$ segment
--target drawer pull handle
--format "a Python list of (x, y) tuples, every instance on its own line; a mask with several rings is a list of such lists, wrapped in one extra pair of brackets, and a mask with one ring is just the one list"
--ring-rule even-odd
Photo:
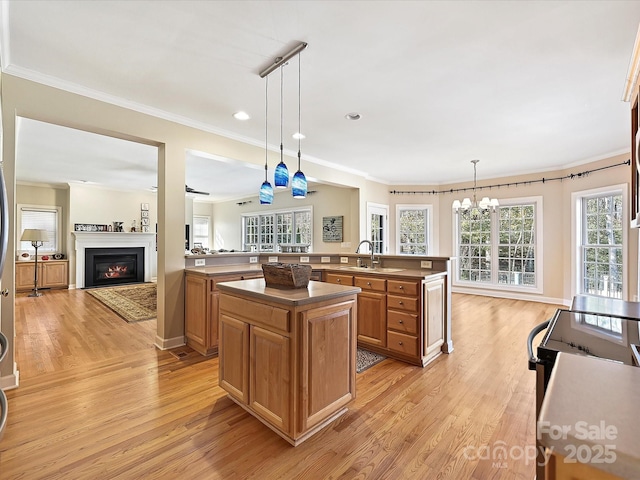
[(400, 290), (403, 290), (404, 287), (401, 285), (399, 287)]
[(403, 301), (399, 301), (399, 305), (403, 305)]
[(340, 283), (341, 283), (341, 279), (337, 279), (337, 282)]
[(398, 344), (400, 345), (398, 346), (402, 346), (403, 344), (403, 343), (401, 340)]
[(403, 324), (403, 320), (399, 320), (399, 324)]
[(371, 282), (367, 282), (367, 285), (370, 286), (371, 286)]

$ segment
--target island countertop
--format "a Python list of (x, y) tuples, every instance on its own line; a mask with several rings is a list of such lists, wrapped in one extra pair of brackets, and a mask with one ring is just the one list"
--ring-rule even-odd
[[(413, 278), (427, 278), (437, 275), (446, 275), (447, 271), (428, 269), (404, 268), (359, 268), (352, 265), (328, 264), (309, 264), (313, 270), (320, 271), (325, 271), (356, 275), (371, 275), (384, 276), (390, 278), (398, 277)], [(214, 276), (232, 274), (251, 274), (262, 273), (262, 264), (250, 264), (213, 265), (184, 268), (186, 272), (193, 275), (210, 276)]]
[(259, 278), (257, 279), (243, 280), (219, 283), (218, 288), (223, 292), (234, 293), (262, 300), (267, 300), (278, 303), (294, 306), (303, 305), (360, 293), (361, 289), (359, 287), (338, 285), (322, 282), (310, 281), (307, 288), (285, 289), (267, 287), (264, 279)]
[(640, 422), (637, 412), (637, 400), (640, 396), (640, 368), (602, 359), (559, 352), (538, 419), (541, 443), (555, 453), (568, 457), (573, 462), (582, 458), (587, 464), (593, 459), (593, 466), (622, 478), (640, 478)]

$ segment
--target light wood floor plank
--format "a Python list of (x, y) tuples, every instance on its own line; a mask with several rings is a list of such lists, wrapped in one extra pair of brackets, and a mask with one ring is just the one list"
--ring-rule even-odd
[(155, 320), (129, 324), (82, 290), (48, 291), (39, 299), (20, 295), (16, 299), (16, 352), (21, 378), (20, 388), (6, 392), (9, 399), (9, 422), (0, 447), (0, 479), (279, 479), (498, 479), (534, 479), (534, 463), (510, 458), (501, 463), (469, 457), (481, 447), (502, 444), (524, 448), (535, 444), (535, 373), (527, 370), (526, 337), (532, 327), (550, 317), (558, 306), (458, 294), (454, 295), (453, 326), (455, 352), (440, 357), (423, 369), (388, 359), (357, 376), (357, 397), (346, 414), (298, 447), (292, 447), (233, 403), (218, 386), (218, 359), (189, 355), (181, 360), (154, 347)]

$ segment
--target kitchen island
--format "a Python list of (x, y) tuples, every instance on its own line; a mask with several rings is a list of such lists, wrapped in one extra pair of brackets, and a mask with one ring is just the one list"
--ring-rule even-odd
[(219, 283), (219, 384), (236, 403), (294, 446), (299, 444), (346, 412), (348, 403), (355, 399), (357, 295), (361, 288), (313, 281), (309, 282), (308, 288), (286, 290), (267, 287), (263, 278)]

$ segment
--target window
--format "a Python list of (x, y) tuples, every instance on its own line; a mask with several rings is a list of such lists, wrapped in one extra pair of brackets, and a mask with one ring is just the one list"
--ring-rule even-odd
[(203, 248), (209, 248), (210, 230), (210, 216), (203, 216), (193, 215), (193, 221), (194, 225), (193, 240), (194, 244), (200, 243)]
[(498, 253), (498, 284), (536, 286), (536, 260), (535, 249), (536, 251), (534, 226), (535, 214), (535, 204), (506, 206), (499, 208)]
[(61, 211), (61, 207), (46, 206), (18, 205), (18, 223), (19, 227), (17, 230), (18, 237), (16, 243), (19, 250), (27, 251), (33, 254), (36, 251), (29, 241), (21, 242), (20, 238), (24, 229), (42, 229), (46, 231), (49, 239), (43, 246), (38, 248), (38, 253), (57, 253), (60, 251)]
[(624, 249), (623, 234), (623, 197), (621, 191), (582, 196), (580, 201), (579, 230), (580, 234), (579, 263), (580, 267), (579, 290), (581, 294), (592, 295), (623, 299), (623, 253)]
[(431, 206), (421, 205), (397, 205), (397, 253), (400, 255), (428, 255), (430, 250), (430, 212)]
[(266, 212), (259, 214), (251, 214), (242, 216), (243, 240), (243, 249), (262, 252), (276, 252), (278, 245), (298, 244), (311, 246), (312, 240), (312, 213), (311, 208), (291, 211)]
[(388, 252), (388, 227), (387, 223), (388, 217), (388, 205), (380, 205), (368, 202), (367, 205), (367, 228), (369, 232), (369, 239), (372, 243), (374, 253), (383, 254)]
[(478, 284), (491, 288), (510, 288), (528, 291), (541, 292), (541, 269), (536, 260), (542, 257), (540, 250), (541, 227), (542, 223), (541, 214), (542, 197), (502, 200), (495, 213), (473, 209), (456, 213), (457, 219), (454, 223), (457, 227), (457, 284)]

